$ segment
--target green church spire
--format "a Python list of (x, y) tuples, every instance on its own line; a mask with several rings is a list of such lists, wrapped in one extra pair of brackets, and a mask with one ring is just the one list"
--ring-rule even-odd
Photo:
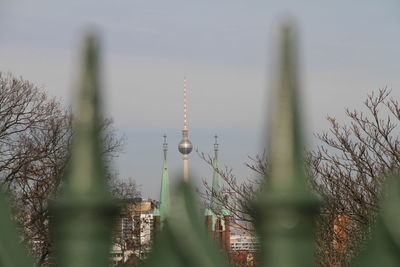
[(168, 136), (164, 135), (163, 152), (164, 152), (163, 159), (162, 175), (161, 179), (160, 200), (159, 211), (158, 209), (161, 224), (166, 218), (169, 210), (170, 202), (169, 180), (168, 168), (167, 157), (168, 144), (167, 143), (167, 137)]
[(216, 195), (220, 196), (222, 185), (221, 177), (219, 168), (218, 151), (218, 137), (219, 136), (215, 135), (214, 152), (214, 157), (212, 161), (213, 167), (213, 172), (212, 193), (211, 200), (209, 208), (206, 208), (205, 212), (205, 216), (212, 216), (212, 229), (215, 230), (215, 225), (218, 217), (220, 217), (223, 230), (225, 230), (225, 221), (222, 216), (229, 215), (229, 212), (218, 199), (213, 196)]
[[(212, 160), (214, 172), (213, 175), (213, 181), (212, 188), (213, 194), (219, 194), (221, 189), (221, 177), (219, 171), (218, 151), (218, 137), (219, 136), (215, 135), (214, 152), (215, 154), (213, 160)], [(211, 205), (214, 208), (219, 209), (221, 205), (220, 205), (219, 201), (214, 199), (214, 196), (212, 196)]]

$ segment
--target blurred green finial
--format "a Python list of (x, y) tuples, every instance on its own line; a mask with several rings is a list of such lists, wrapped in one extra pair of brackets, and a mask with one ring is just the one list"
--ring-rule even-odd
[(371, 238), (366, 245), (361, 246), (359, 255), (355, 258), (350, 266), (354, 267), (373, 266), (386, 266), (391, 267), (400, 266), (400, 232), (399, 228), (400, 222), (400, 210), (399, 206), (400, 200), (400, 178), (398, 174), (392, 174), (387, 179), (387, 183), (385, 187), (385, 196), (381, 203), (381, 207), (374, 226), (373, 227)]
[(297, 60), (296, 48), (297, 43), (294, 26), (290, 23), (286, 22), (282, 27), (281, 32), (280, 54), (279, 55), (280, 59), (277, 66), (278, 71), (273, 90), (272, 101), (272, 110), (269, 131), (270, 136), (268, 144), (269, 148), (270, 174), (271, 178), (268, 182), (271, 189), (276, 193), (286, 195), (290, 195), (308, 192), (304, 177), (303, 148), (299, 109), (298, 93)]
[(317, 211), (318, 203), (307, 187), (307, 183), (304, 169), (302, 137), (300, 128), (298, 91), (296, 43), (295, 29), (292, 23), (287, 22), (282, 25), (279, 59), (277, 63), (277, 75), (273, 89), (271, 114), (269, 128), (269, 152), (270, 170), (261, 199), (260, 212), (260, 217), (257, 223), (262, 243), (262, 258), (263, 266), (283, 267), (296, 266), (310, 267), (314, 265), (314, 238), (313, 233), (314, 215)]
[(142, 267), (164, 266), (179, 267), (184, 267), (188, 266), (195, 267), (218, 267), (229, 266), (223, 256), (219, 251), (215, 243), (210, 240), (205, 228), (203, 218), (199, 218), (197, 202), (194, 198), (195, 194), (190, 183), (182, 181), (179, 185), (175, 194), (172, 194), (170, 211), (169, 216), (162, 230), (155, 241), (152, 251)]
[(9, 207), (9, 203), (6, 199), (6, 195), (3, 189), (0, 189), (0, 266), (15, 267), (29, 266), (33, 266), (33, 262), (29, 256), (25, 245), (21, 243), (20, 233), (18, 233), (12, 220), (13, 216)]
[(98, 38), (93, 34), (89, 34), (86, 39), (83, 57), (83, 64), (80, 93), (77, 99), (77, 105), (74, 115), (74, 132), (70, 157), (60, 198), (56, 203), (54, 210), (54, 233), (57, 256), (57, 266), (91, 267), (109, 266), (109, 258), (111, 239), (112, 219), (116, 209), (108, 190), (105, 175), (105, 168), (102, 156), (102, 149), (100, 127), (99, 102), (99, 79)]

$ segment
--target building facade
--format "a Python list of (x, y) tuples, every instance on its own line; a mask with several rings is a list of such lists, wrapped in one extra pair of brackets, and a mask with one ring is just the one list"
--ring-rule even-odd
[(154, 200), (142, 198), (135, 198), (133, 199), (129, 199), (121, 200), (120, 214), (116, 219), (114, 232), (113, 235), (113, 245), (111, 253), (112, 260), (115, 264), (123, 262), (123, 263), (139, 261), (146, 257), (147, 254), (151, 249), (154, 232), (154, 217), (153, 215), (156, 204)]

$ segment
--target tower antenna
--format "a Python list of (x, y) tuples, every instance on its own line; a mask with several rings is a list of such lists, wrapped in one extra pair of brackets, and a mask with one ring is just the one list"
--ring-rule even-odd
[(184, 128), (186, 131), (187, 127), (187, 86), (186, 77), (184, 77), (184, 85), (183, 92), (184, 102), (183, 106), (184, 124)]

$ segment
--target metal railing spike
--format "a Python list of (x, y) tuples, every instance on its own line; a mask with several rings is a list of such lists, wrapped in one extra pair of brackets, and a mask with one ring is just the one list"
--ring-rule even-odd
[(54, 207), (53, 222), (53, 230), (56, 248), (57, 266), (91, 267), (109, 266), (109, 258), (113, 216), (117, 208), (109, 195), (105, 174), (105, 168), (101, 153), (100, 129), (99, 100), (100, 102), (98, 39), (93, 33), (86, 38), (80, 93), (77, 100), (78, 104), (75, 115), (74, 133), (70, 157), (61, 194)]
[(269, 152), (268, 156), (270, 169), (258, 207), (258, 215), (257, 225), (262, 245), (262, 266), (286, 267), (295, 266), (313, 266), (315, 261), (314, 256), (314, 239), (313, 233), (314, 217), (318, 210), (318, 201), (311, 193), (307, 186), (303, 157), (302, 134), (301, 136), (298, 94), (299, 87), (297, 77), (297, 44), (295, 26), (288, 22), (283, 24), (281, 31), (281, 37), (279, 57), (277, 64), (277, 76), (274, 84), (270, 117), (268, 146)]

